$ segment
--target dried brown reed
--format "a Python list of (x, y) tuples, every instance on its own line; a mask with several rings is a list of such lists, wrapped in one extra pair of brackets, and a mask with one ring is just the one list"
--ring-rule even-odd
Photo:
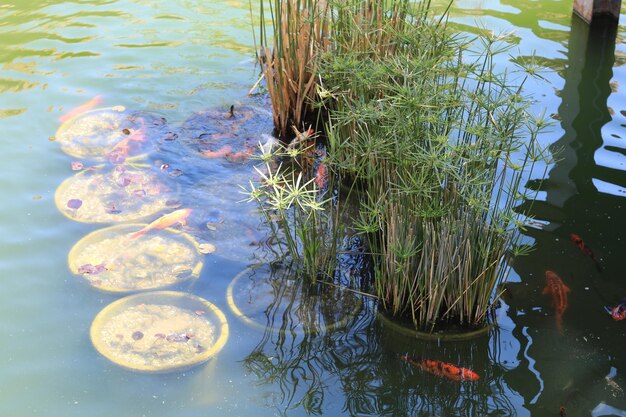
[(262, 72), (272, 104), (274, 125), (280, 137), (285, 139), (291, 131), (291, 125), (302, 129), (306, 117), (311, 110), (311, 106), (316, 90), (317, 71), (316, 66), (319, 53), (328, 47), (329, 13), (328, 3), (322, 0), (272, 0), (269, 11), (272, 24), (271, 34), (265, 22), (267, 15), (262, 1), (260, 27), (260, 60)]

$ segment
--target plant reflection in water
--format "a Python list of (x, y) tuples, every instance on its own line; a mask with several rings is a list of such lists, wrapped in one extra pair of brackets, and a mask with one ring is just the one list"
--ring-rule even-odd
[[(253, 320), (240, 311), (245, 321), (258, 327), (264, 323), (262, 336), (252, 351), (242, 362), (244, 370), (255, 377), (263, 392), (262, 405), (276, 409), (283, 415), (291, 415), (301, 408), (309, 415), (322, 415), (337, 407), (337, 398), (329, 387), (340, 386), (345, 398), (342, 411), (350, 415), (443, 415), (467, 416), (480, 415), (516, 415), (513, 401), (521, 397), (509, 388), (503, 378), (507, 367), (518, 362), (502, 359), (500, 347), (511, 343), (501, 340), (500, 329), (492, 329), (468, 340), (448, 342), (408, 337), (376, 320), (376, 305), (371, 299), (360, 299), (362, 307), (355, 311), (353, 294), (320, 282), (312, 285), (290, 278), (283, 269), (264, 266), (247, 271), (243, 279), (257, 292), (261, 292), (260, 275), (271, 283), (271, 299)], [(440, 360), (472, 369), (480, 373), (480, 381), (455, 381), (427, 373), (402, 361), (399, 356), (407, 353), (418, 358)], [(248, 296), (247, 303), (254, 304), (260, 299)], [(505, 358), (517, 355), (516, 351), (506, 353)]]
[[(328, 379), (336, 370), (346, 368), (341, 362), (341, 346), (347, 346), (351, 352), (354, 348), (341, 340), (367, 326), (367, 316), (362, 313), (363, 300), (343, 289), (320, 282), (308, 283), (291, 277), (287, 269), (262, 267), (249, 269), (247, 273), (235, 279), (234, 283), (240, 279), (248, 285), (244, 286), (248, 307), (242, 306), (243, 312), (234, 307), (243, 319), (250, 324), (264, 327), (263, 336), (251, 353), (244, 359), (243, 364), (246, 371), (255, 375), (261, 385), (278, 387), (277, 391), (271, 390), (267, 397), (268, 406), (276, 407), (283, 412), (301, 407), (309, 414), (322, 414)], [(232, 285), (229, 290), (230, 306), (245, 304), (233, 299)], [(258, 316), (250, 312), (250, 304), (258, 312)], [(241, 289), (241, 284), (236, 287)]]

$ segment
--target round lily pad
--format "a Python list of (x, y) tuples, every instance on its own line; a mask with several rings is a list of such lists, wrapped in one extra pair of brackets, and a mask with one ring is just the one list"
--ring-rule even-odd
[(246, 323), (264, 330), (270, 329), (277, 332), (314, 333), (326, 331), (343, 326), (356, 316), (362, 306), (361, 298), (349, 291), (333, 285), (319, 282), (311, 284), (305, 283), (303, 279), (294, 277), (289, 270), (278, 267), (272, 267), (266, 264), (261, 264), (246, 269), (236, 276), (227, 288), (227, 301), (232, 311)]
[(211, 159), (223, 158), (232, 161), (247, 161), (258, 149), (258, 143), (260, 139), (260, 132), (271, 131), (271, 114), (264, 108), (246, 105), (244, 106), (234, 106), (229, 109), (211, 109), (194, 114), (184, 122), (181, 129), (187, 139), (185, 143), (205, 157)]
[(156, 291), (129, 296), (116, 301), (107, 306), (95, 317), (90, 330), (91, 340), (96, 350), (106, 358), (118, 365), (131, 370), (145, 372), (168, 372), (185, 369), (205, 362), (223, 348), (228, 338), (229, 328), (225, 317), (221, 310), (211, 303), (199, 297), (186, 293), (167, 291)]
[(55, 194), (55, 202), (59, 211), (73, 220), (88, 223), (109, 223), (135, 221), (149, 217), (163, 210), (169, 209), (167, 202), (176, 197), (177, 192), (160, 180), (157, 174), (148, 170), (126, 165), (119, 165), (112, 167), (101, 167), (84, 170), (65, 180), (58, 188)]
[(186, 282), (198, 278), (203, 265), (200, 247), (191, 236), (173, 229), (154, 230), (135, 239), (131, 238), (132, 233), (142, 229), (146, 224), (123, 224), (97, 230), (87, 235), (74, 245), (68, 256), (68, 264), (71, 272), (81, 277), (94, 287), (107, 292), (128, 292), (161, 289)]
[(132, 158), (146, 153), (154, 147), (154, 139), (161, 136), (165, 130), (164, 121), (161, 117), (143, 112), (126, 110), (122, 105), (114, 107), (98, 109), (86, 112), (68, 120), (60, 126), (55, 137), (64, 152), (76, 158), (122, 163), (128, 158)]

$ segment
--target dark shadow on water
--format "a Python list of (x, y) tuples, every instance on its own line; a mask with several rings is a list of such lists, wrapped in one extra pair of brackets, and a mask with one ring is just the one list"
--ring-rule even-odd
[[(510, 307), (509, 313), (516, 325), (512, 333), (521, 345), (519, 358), (521, 365), (507, 374), (504, 379), (524, 397), (524, 403), (533, 416), (558, 415), (560, 405), (567, 406), (567, 415), (586, 415), (599, 404), (604, 403), (622, 410), (626, 409), (626, 400), (606, 377), (621, 385), (625, 385), (626, 357), (623, 347), (626, 334), (624, 323), (612, 321), (604, 307), (616, 304), (626, 293), (624, 277), (626, 246), (626, 195), (623, 191), (626, 184), (626, 171), (602, 165), (598, 155), (606, 149), (603, 127), (613, 119), (607, 101), (612, 92), (610, 84), (613, 73), (615, 42), (617, 24), (599, 21), (590, 27), (573, 16), (564, 86), (560, 94), (563, 100), (559, 108), (559, 116), (564, 135), (549, 148), (558, 158), (541, 188), (544, 198), (533, 205), (531, 213), (536, 219), (548, 223), (543, 227), (528, 230), (527, 235), (535, 241), (535, 249), (530, 255), (516, 259), (512, 265), (522, 281), (509, 284), (511, 297), (504, 299)], [(544, 292), (546, 270), (555, 271), (570, 289), (566, 311), (563, 316), (563, 336), (557, 331), (555, 313), (550, 294)], [(572, 242), (571, 234), (579, 235), (592, 251), (599, 265)], [(531, 183), (528, 188), (539, 188), (536, 183)]]

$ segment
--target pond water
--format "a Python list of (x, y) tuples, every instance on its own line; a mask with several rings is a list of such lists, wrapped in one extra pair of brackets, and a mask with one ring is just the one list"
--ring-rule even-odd
[[(571, 17), (571, 1), (460, 1), (455, 4), (450, 24), (470, 33), (481, 27), (515, 34), (515, 54), (528, 56), (535, 52), (546, 69), (546, 82), (529, 84), (528, 93), (539, 102), (533, 108), (553, 116), (554, 128), (541, 139), (560, 159), (551, 167), (532, 210), (536, 220), (524, 238), (536, 248), (529, 256), (516, 259), (498, 319), (499, 326), (466, 341), (448, 342), (415, 339), (395, 330), (375, 315), (371, 300), (351, 298), (333, 288), (302, 288), (295, 281), (279, 287), (272, 278), (281, 272), (251, 265), (268, 257), (260, 243), (267, 238), (254, 207), (240, 202), (239, 186), (253, 179), (254, 160), (218, 157), (224, 140), (243, 149), (271, 135), (271, 117), (264, 96), (245, 96), (260, 74), (255, 66), (249, 3), (244, 0), (73, 0), (9, 1), (0, 4), (0, 125), (3, 174), (0, 178), (0, 369), (0, 416), (272, 416), (277, 415), (442, 416), (477, 415), (558, 416), (562, 404), (570, 416), (626, 416), (626, 321), (613, 321), (604, 309), (626, 296), (626, 94), (625, 26), (592, 28)], [(160, 185), (153, 194), (163, 193), (161, 213), (180, 208), (193, 209), (181, 230), (206, 249), (200, 274), (172, 288), (202, 298), (224, 314), (230, 332), (223, 348), (201, 366), (160, 374), (132, 372), (99, 355), (90, 340), (90, 326), (100, 311), (125, 295), (103, 290), (69, 271), (68, 254), (83, 237), (113, 224), (130, 203), (118, 194), (107, 201), (103, 222), (88, 222), (74, 214), (88, 206), (89, 192), (55, 203), (56, 189), (70, 177), (116, 172), (111, 162), (64, 154), (58, 131), (64, 114), (96, 97), (97, 107), (143, 113), (150, 122), (150, 154), (130, 158), (114, 180), (121, 189), (136, 179), (133, 169), (149, 173)], [(481, 376), (477, 382), (458, 382), (427, 373), (399, 359), (404, 354), (452, 363), (475, 370)], [(571, 290), (559, 333), (549, 294), (543, 294), (546, 269), (556, 272)], [(593, 251), (596, 263), (570, 240), (570, 233), (578, 234)], [(167, 342), (193, 341), (198, 352), (203, 349), (189, 334), (162, 335)], [(136, 231), (159, 216), (142, 210), (143, 218), (123, 220), (139, 224)], [(120, 255), (134, 259), (131, 245), (119, 248)], [(150, 337), (134, 330), (133, 339)], [(143, 199), (145, 189), (129, 194)], [(104, 272), (91, 264), (92, 273)]]

